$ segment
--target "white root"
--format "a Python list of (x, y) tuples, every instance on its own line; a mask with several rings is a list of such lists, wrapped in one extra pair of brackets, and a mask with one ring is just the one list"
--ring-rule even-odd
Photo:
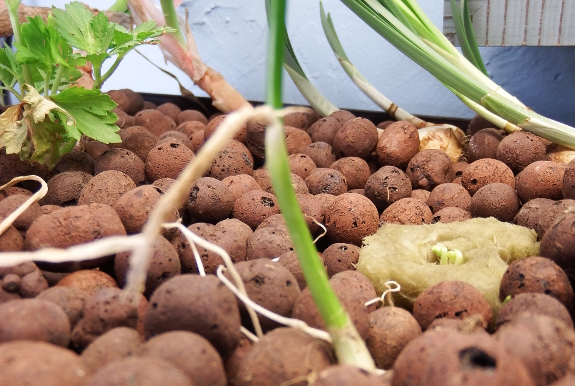
[[(385, 285), (388, 289), (382, 293), (381, 297), (378, 297), (366, 302), (364, 305), (366, 307), (375, 303), (382, 302), (380, 303), (385, 304), (386, 295), (390, 306), (393, 306), (393, 300), (390, 294), (394, 292), (398, 292), (402, 289), (401, 288), (400, 284), (395, 281), (388, 281), (384, 283)], [(395, 287), (391, 287), (392, 284)]]
[[(227, 266), (236, 284), (242, 293), (247, 296), (247, 292), (244, 285), (243, 281), (234, 266), (234, 264), (228, 253), (222, 248), (202, 238), (195, 234), (180, 223), (167, 223), (162, 226), (168, 228), (178, 228), (184, 235), (192, 245), (196, 243), (206, 249), (219, 255)], [(257, 336), (261, 338), (263, 334), (259, 320), (253, 309), (246, 307), (255, 329)], [(198, 253), (196, 260), (198, 267), (198, 271), (201, 268), (203, 272), (203, 265)]]
[(12, 225), (12, 224), (29, 206), (43, 198), (47, 193), (48, 190), (46, 182), (38, 176), (32, 175), (27, 176), (23, 176), (14, 178), (9, 182), (1, 186), (0, 187), (0, 191), (8, 187), (11, 187), (19, 182), (24, 181), (31, 180), (39, 182), (41, 184), (41, 188), (29, 198), (7, 217), (0, 222), (0, 235), (7, 229)]
[(274, 313), (268, 310), (254, 302), (236, 288), (223, 274), (224, 266), (219, 266), (216, 272), (217, 277), (246, 305), (252, 307), (255, 311), (272, 320), (279, 323), (290, 327), (299, 329), (305, 332), (315, 338), (324, 340), (328, 342), (332, 341), (329, 333), (323, 330), (312, 328), (303, 321), (296, 319), (288, 318)]

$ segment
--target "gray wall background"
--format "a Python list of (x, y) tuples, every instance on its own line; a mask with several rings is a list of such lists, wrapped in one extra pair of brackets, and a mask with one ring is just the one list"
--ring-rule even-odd
[[(203, 61), (218, 71), (249, 100), (260, 101), (264, 99), (267, 38), (267, 25), (263, 0), (189, 0), (184, 3), (190, 11), (190, 25)], [(351, 60), (367, 79), (386, 96), (413, 114), (450, 117), (470, 118), (474, 114), (430, 75), (391, 46), (362, 22), (338, 0), (323, 0), (324, 8), (330, 13), (343, 46)], [(553, 119), (575, 126), (575, 47), (482, 47), (481, 52), (491, 78), (534, 110)], [(323, 34), (319, 16), (319, 2), (314, 0), (290, 0), (288, 8), (288, 31), (296, 54), (309, 79), (333, 103), (341, 108), (372, 110), (380, 110), (356, 88), (339, 66)], [(153, 67), (137, 54), (132, 52), (102, 89), (132, 88), (136, 91), (165, 94), (179, 94), (177, 83)], [(140, 51), (157, 64), (177, 75), (183, 84), (199, 96), (206, 95), (173, 66), (164, 64), (162, 55), (157, 47), (144, 47)], [(434, 23), (441, 29), (443, 20), (443, 0), (420, 0), (420, 4)], [(285, 103), (306, 104), (285, 72), (284, 99)], [(62, 7), (67, 1), (25, 0), (25, 4)], [(84, 1), (92, 6), (104, 9), (112, 4), (114, 0)]]

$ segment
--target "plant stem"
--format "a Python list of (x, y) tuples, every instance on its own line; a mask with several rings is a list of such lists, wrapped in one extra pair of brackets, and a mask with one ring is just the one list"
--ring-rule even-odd
[(64, 70), (64, 66), (62, 65), (60, 65), (57, 72), (56, 73), (55, 79), (54, 79), (52, 87), (50, 94), (52, 95), (56, 94), (61, 84), (61, 80)]
[(92, 87), (93, 91), (95, 89), (100, 89), (102, 82), (101, 69), (101, 65), (99, 66), (93, 64), (94, 79), (94, 83)]
[(61, 156), (70, 152), (73, 150), (77, 142), (75, 139), (71, 138), (69, 141), (64, 143), (59, 149), (59, 156)]
[(172, 33), (175, 39), (182, 47), (187, 48), (186, 42), (182, 33), (181, 30), (176, 10), (174, 5), (173, 0), (160, 0), (161, 5), (166, 24), (168, 26), (175, 29), (177, 31)]
[(126, 12), (128, 10), (127, 1), (128, 0), (117, 0), (113, 5), (108, 8), (108, 11), (122, 13)]
[[(124, 59), (125, 55), (126, 54), (122, 55), (119, 55), (114, 63), (106, 73), (102, 76), (97, 77), (92, 88), (93, 89), (100, 89), (105, 81), (112, 75), (119, 65), (122, 60)], [(98, 74), (100, 73), (100, 69), (99, 68)]]
[[(14, 36), (14, 41), (19, 44), (22, 44), (21, 35), (21, 27), (20, 22), (18, 16), (18, 7), (20, 3), (20, 0), (5, 0), (9, 14)], [(22, 68), (24, 76), (24, 79), (27, 84), (33, 85), (33, 79), (29, 68), (27, 65), (23, 65)], [(21, 94), (25, 95), (24, 89)]]
[[(309, 289), (328, 331), (332, 336), (336, 353), (340, 363), (354, 365), (372, 372), (375, 368), (374, 363), (363, 341), (360, 337), (331, 287), (326, 273), (319, 259), (309, 231), (303, 216), (291, 182), (287, 148), (285, 142), (283, 126), (279, 124), (271, 124), (267, 129), (265, 139), (266, 166), (271, 177), (273, 188), (280, 206), (281, 211), (285, 219), (293, 245)], [(286, 0), (276, 0), (269, 3), (269, 19), (270, 35), (266, 102), (276, 109), (281, 107), (283, 48), (285, 25)]]

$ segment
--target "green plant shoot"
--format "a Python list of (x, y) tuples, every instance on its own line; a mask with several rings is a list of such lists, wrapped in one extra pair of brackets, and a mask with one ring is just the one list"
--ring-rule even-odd
[[(20, 23), (17, 16), (17, 10), (20, 0), (6, 0), (14, 33), (15, 53), (8, 45), (0, 49), (0, 89), (10, 91), (19, 100), (19, 104), (9, 107), (0, 117), (0, 148), (5, 147), (8, 154), (19, 154), (21, 159), (28, 159), (53, 166), (61, 155), (71, 150), (83, 134), (104, 143), (120, 142), (115, 123), (118, 117), (112, 111), (116, 106), (109, 96), (100, 91), (101, 86), (112, 74), (129, 51), (142, 44), (157, 44), (154, 38), (173, 30), (168, 27), (157, 27), (154, 22), (145, 23), (130, 31), (115, 23), (109, 22), (103, 12), (95, 16), (80, 2), (73, 2), (65, 6), (65, 10), (55, 8), (45, 21), (40, 17), (28, 18), (28, 22)], [(91, 63), (93, 70), (93, 87), (87, 89), (76, 84), (83, 75), (79, 68), (88, 69)], [(103, 73), (103, 63), (110, 58), (114, 62)]]

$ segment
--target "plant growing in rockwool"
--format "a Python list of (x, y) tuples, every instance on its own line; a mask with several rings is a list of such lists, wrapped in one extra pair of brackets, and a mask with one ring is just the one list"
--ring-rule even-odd
[[(82, 134), (105, 143), (119, 142), (120, 138), (116, 133), (119, 129), (115, 124), (117, 117), (112, 111), (116, 106), (110, 97), (100, 91), (101, 86), (112, 74), (129, 51), (142, 44), (156, 44), (155, 38), (173, 30), (167, 27), (159, 27), (153, 22), (147, 22), (130, 31), (115, 23), (109, 22), (103, 12), (95, 16), (81, 3), (75, 1), (65, 6), (65, 10), (54, 8), (45, 22), (39, 15), (21, 24), (16, 13), (21, 0), (6, 0), (14, 33), (15, 53), (8, 45), (0, 50), (0, 74), (1, 88), (14, 94), (21, 103), (8, 107), (0, 117), (0, 148), (5, 147), (8, 154), (19, 154), (21, 159), (28, 159), (53, 166), (61, 155), (72, 150)], [(114, 58), (110, 67), (104, 72), (104, 61)], [(89, 67), (93, 67), (93, 78), (91, 72)]]

